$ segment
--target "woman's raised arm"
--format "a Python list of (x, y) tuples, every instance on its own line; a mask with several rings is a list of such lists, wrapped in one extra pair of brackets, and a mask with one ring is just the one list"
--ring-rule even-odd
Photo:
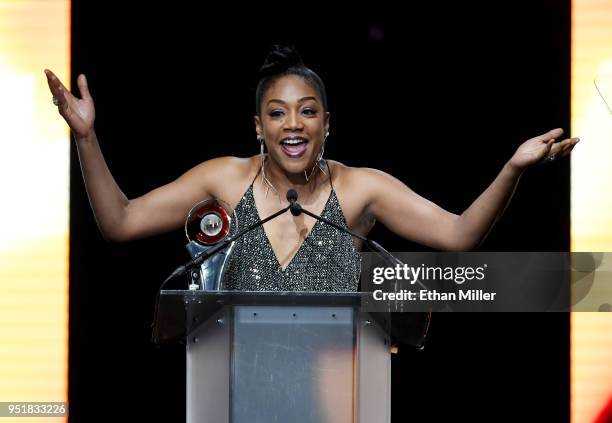
[(546, 161), (567, 156), (578, 142), (578, 138), (571, 138), (558, 142), (554, 141), (564, 133), (561, 129), (555, 129), (524, 142), (490, 185), (461, 215), (451, 213), (415, 193), (399, 180), (383, 172), (371, 169), (356, 169), (356, 181), (360, 186), (366, 202), (366, 213), (379, 221), (395, 233), (405, 238), (440, 250), (459, 251), (468, 251), (478, 246), (486, 237), (509, 203), (522, 173), (527, 168)]
[(103, 237), (110, 241), (126, 241), (156, 234), (179, 228), (183, 223), (189, 210), (195, 203), (211, 196), (208, 187), (220, 186), (239, 159), (227, 157), (207, 161), (195, 167), (174, 181), (133, 200), (128, 199), (117, 184), (109, 169), (101, 151), (94, 129), (95, 107), (84, 75), (78, 75), (77, 82), (82, 99), (75, 97), (50, 70), (45, 70), (49, 87), (57, 104), (58, 110), (70, 127), (75, 138), (85, 186), (96, 221)]

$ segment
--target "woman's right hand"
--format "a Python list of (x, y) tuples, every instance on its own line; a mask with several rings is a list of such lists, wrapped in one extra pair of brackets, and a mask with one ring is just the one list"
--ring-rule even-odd
[(86, 77), (82, 74), (77, 77), (77, 84), (82, 98), (78, 99), (66, 88), (55, 74), (46, 68), (45, 73), (47, 77), (48, 84), (53, 97), (57, 99), (57, 106), (60, 114), (71, 128), (76, 139), (82, 139), (88, 137), (93, 131), (95, 113), (94, 102), (89, 92)]

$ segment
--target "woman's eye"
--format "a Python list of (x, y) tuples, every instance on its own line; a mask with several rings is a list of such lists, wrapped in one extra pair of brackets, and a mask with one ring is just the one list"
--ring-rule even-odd
[(304, 114), (309, 115), (314, 115), (316, 114), (316, 110), (312, 109), (304, 109), (303, 112)]
[(279, 110), (275, 110), (269, 113), (270, 117), (278, 117), (282, 116), (283, 112)]

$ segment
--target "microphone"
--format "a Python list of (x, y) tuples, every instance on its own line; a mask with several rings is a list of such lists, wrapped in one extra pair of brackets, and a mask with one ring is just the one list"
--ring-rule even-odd
[(286, 197), (290, 204), (289, 209), (292, 215), (297, 217), (301, 214), (302, 210), (301, 206), (297, 202), (298, 194), (294, 189), (290, 189), (287, 193)]
[(290, 204), (292, 204), (296, 202), (298, 198), (298, 193), (293, 189), (289, 189), (286, 195), (286, 197)]

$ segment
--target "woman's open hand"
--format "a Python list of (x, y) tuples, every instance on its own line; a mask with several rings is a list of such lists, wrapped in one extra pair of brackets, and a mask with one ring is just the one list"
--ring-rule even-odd
[(69, 125), (77, 139), (84, 138), (88, 136), (93, 130), (95, 114), (94, 102), (89, 92), (86, 78), (84, 74), (79, 75), (77, 79), (78, 88), (82, 97), (81, 99), (77, 98), (66, 88), (55, 74), (46, 68), (45, 72), (50, 90), (56, 101), (59, 113)]
[(537, 136), (526, 141), (520, 146), (510, 160), (510, 164), (517, 169), (524, 170), (528, 168), (547, 161), (557, 160), (570, 154), (575, 145), (579, 142), (579, 138), (568, 138), (559, 142), (555, 142), (563, 133), (562, 129), (558, 128), (550, 131), (544, 134)]

